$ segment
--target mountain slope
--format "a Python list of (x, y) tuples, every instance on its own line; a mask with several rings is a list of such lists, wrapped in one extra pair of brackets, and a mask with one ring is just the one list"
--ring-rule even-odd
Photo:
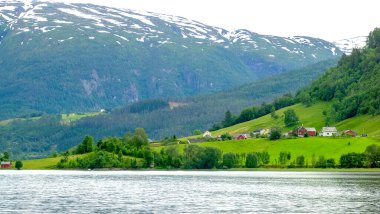
[[(133, 131), (137, 127), (143, 127), (152, 139), (157, 139), (174, 134), (178, 136), (186, 136), (196, 129), (205, 130), (217, 121), (221, 121), (226, 110), (236, 113), (249, 106), (258, 105), (265, 101), (269, 102), (282, 94), (291, 92), (304, 86), (321, 75), (330, 67), (336, 65), (336, 60), (328, 60), (302, 69), (276, 74), (270, 77), (226, 91), (205, 95), (178, 99), (158, 100), (139, 102), (125, 108), (117, 109), (109, 113), (91, 117), (85, 117), (91, 114), (79, 114), (84, 117), (80, 119), (76, 116), (71, 119), (65, 115), (45, 115), (39, 117), (14, 120), (0, 121), (0, 151), (10, 151), (13, 156), (40, 157), (55, 151), (64, 151), (79, 143), (85, 134), (89, 134), (98, 139), (107, 136), (120, 136), (129, 131)], [(172, 109), (163, 104), (169, 100)]]
[(245, 30), (231, 32), (180, 17), (86, 4), (69, 4), (38, 1), (19, 1), (0, 1), (0, 76), (0, 103), (1, 111), (0, 118), (8, 118), (40, 112), (55, 113), (99, 110), (103, 108), (111, 108), (146, 99), (161, 97), (181, 97), (223, 90), (259, 79), (275, 73), (299, 68), (339, 56), (343, 53), (331, 43), (315, 38), (297, 36), (289, 38), (261, 35)]
[[(337, 66), (330, 69), (322, 76), (307, 87), (298, 91), (293, 103), (296, 102), (312, 106), (307, 112), (300, 104), (282, 109), (279, 112), (282, 117), (285, 109), (296, 108), (301, 112), (301, 119), (298, 125), (303, 124), (320, 128), (327, 124), (334, 124), (349, 129), (358, 128), (364, 133), (368, 133), (376, 135), (380, 134), (379, 118), (380, 110), (380, 28), (375, 28), (369, 35), (365, 48), (361, 49), (353, 49), (351, 55), (343, 55)], [(248, 132), (258, 128), (269, 128), (273, 126), (284, 126), (283, 118), (271, 119), (269, 115), (262, 117), (224, 129), (219, 130), (214, 134), (221, 134), (227, 132), (237, 133), (238, 132)], [(320, 114), (324, 110), (323, 118), (314, 108), (318, 108), (321, 101), (325, 102), (328, 101), (328, 105), (319, 110)], [(271, 103), (268, 109), (275, 108), (275, 103)]]
[[(293, 109), (296, 113), (299, 118), (299, 124), (296, 126), (302, 125), (306, 127), (315, 127), (319, 132), (325, 125), (326, 120), (329, 115), (323, 115), (323, 111), (329, 111), (332, 105), (332, 102), (319, 102), (309, 107), (299, 104), (293, 105), (276, 111), (276, 113), (279, 117), (277, 119), (273, 119), (269, 114), (259, 118), (222, 129), (212, 132), (212, 136), (217, 136), (225, 133), (229, 133), (233, 135), (244, 133), (249, 133), (257, 129), (269, 128), (277, 126), (283, 129), (283, 133), (292, 130), (295, 126), (291, 127), (285, 127), (284, 120), (284, 112), (289, 109)], [(336, 126), (339, 131), (350, 129), (354, 130), (360, 133), (365, 133), (372, 137), (380, 135), (380, 116), (363, 115), (330, 124), (332, 126)]]

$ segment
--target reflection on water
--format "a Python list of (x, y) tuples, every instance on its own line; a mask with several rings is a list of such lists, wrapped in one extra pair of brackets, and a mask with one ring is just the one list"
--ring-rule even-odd
[(254, 212), (258, 213), (267, 212), (291, 213), (298, 212), (335, 213), (360, 212), (364, 213), (379, 212), (380, 208), (380, 173), (325, 173), (303, 172), (236, 172), (152, 171), (120, 171), (114, 172), (88, 171), (0, 171), (0, 213), (239, 213)]

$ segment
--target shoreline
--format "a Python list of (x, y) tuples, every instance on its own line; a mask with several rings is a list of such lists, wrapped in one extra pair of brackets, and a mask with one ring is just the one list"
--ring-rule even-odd
[(242, 168), (220, 169), (132, 169), (110, 168), (101, 168), (99, 169), (23, 169), (19, 170), (15, 169), (0, 169), (0, 173), (2, 171), (101, 171), (142, 171), (148, 172), (151, 171), (165, 171), (169, 172), (176, 171), (199, 172), (359, 172), (380, 172), (380, 168)]

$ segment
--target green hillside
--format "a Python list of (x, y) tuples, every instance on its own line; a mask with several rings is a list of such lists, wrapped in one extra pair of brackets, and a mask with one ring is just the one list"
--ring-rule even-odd
[[(212, 136), (217, 136), (225, 133), (229, 133), (233, 135), (238, 134), (245, 133), (249, 133), (256, 129), (265, 128), (270, 128), (276, 126), (282, 128), (284, 132), (291, 130), (296, 126), (286, 128), (284, 124), (284, 112), (289, 109), (293, 109), (296, 113), (299, 118), (299, 122), (297, 126), (302, 125), (306, 127), (315, 127), (319, 131), (325, 125), (325, 121), (328, 116), (323, 115), (323, 111), (329, 111), (331, 107), (332, 103), (330, 102), (320, 102), (308, 107), (307, 107), (302, 104), (298, 104), (281, 109), (276, 111), (276, 113), (279, 117), (276, 119), (272, 118), (269, 114), (259, 118), (246, 122), (212, 132)], [(356, 117), (347, 119), (343, 121), (332, 123), (331, 126), (336, 126), (340, 130), (344, 130), (351, 129), (356, 131), (360, 133), (365, 133), (371, 136), (380, 135), (380, 115), (375, 116), (367, 115), (361, 115)], [(199, 136), (188, 137), (190, 138), (199, 137)]]
[[(341, 155), (351, 152), (362, 153), (368, 145), (375, 144), (380, 145), (380, 116), (361, 115), (332, 124), (331, 126), (336, 126), (339, 131), (350, 129), (355, 131), (360, 134), (364, 133), (368, 134), (368, 137), (316, 137), (283, 139), (272, 141), (267, 138), (253, 138), (246, 140), (219, 141), (198, 143), (196, 145), (207, 147), (215, 147), (221, 149), (224, 153), (231, 152), (241, 154), (245, 153), (267, 151), (271, 157), (271, 164), (276, 164), (276, 159), (278, 159), (280, 152), (290, 152), (292, 155), (292, 160), (301, 155), (305, 156), (307, 162), (310, 164), (313, 156), (317, 159), (321, 156), (328, 158), (334, 158), (338, 164)], [(283, 112), (289, 109), (294, 109), (299, 118), (299, 123), (297, 126), (302, 124), (306, 127), (314, 127), (319, 131), (324, 126), (326, 117), (322, 112), (331, 109), (332, 102), (320, 102), (306, 108), (303, 104), (298, 104), (281, 109), (275, 112), (279, 117), (275, 120), (269, 114), (259, 118), (216, 131), (211, 132), (214, 137), (226, 133), (233, 135), (244, 133), (249, 133), (256, 129), (263, 128), (270, 128), (276, 126), (281, 127), (283, 132), (287, 132), (295, 127), (285, 127)], [(187, 139), (202, 137), (200, 136), (192, 136)], [(179, 145), (181, 150), (187, 145)], [(159, 150), (163, 147), (159, 147), (155, 150)]]

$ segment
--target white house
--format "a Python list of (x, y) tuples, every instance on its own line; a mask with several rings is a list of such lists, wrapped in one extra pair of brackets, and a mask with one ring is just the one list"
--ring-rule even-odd
[(338, 133), (336, 127), (323, 127), (320, 133), (320, 136), (327, 136), (325, 137), (336, 136)]
[(205, 138), (209, 138), (212, 137), (211, 132), (207, 131), (203, 134), (204, 139)]

